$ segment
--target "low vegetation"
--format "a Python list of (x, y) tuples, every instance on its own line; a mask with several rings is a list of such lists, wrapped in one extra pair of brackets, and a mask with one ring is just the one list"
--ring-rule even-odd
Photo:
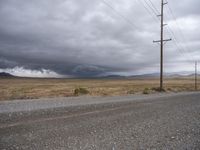
[[(159, 79), (154, 79), (156, 78), (150, 79), (39, 79), (17, 78), (0, 78), (0, 100), (23, 99), (29, 99), (47, 97), (66, 97), (83, 95), (87, 94), (93, 96), (114, 96), (118, 95), (137, 94), (146, 94), (155, 93), (159, 91)], [(173, 92), (190, 91), (194, 91), (194, 78), (188, 78), (170, 79), (166, 79), (164, 84), (165, 86), (166, 92)]]
[(160, 92), (160, 87), (154, 87), (150, 90), (157, 92)]
[(137, 93), (133, 90), (130, 90), (126, 93), (129, 94), (134, 94)]
[(89, 94), (89, 91), (85, 88), (76, 88), (74, 91), (74, 95), (76, 96)]
[(143, 91), (143, 94), (150, 94), (150, 89), (149, 88), (145, 88)]

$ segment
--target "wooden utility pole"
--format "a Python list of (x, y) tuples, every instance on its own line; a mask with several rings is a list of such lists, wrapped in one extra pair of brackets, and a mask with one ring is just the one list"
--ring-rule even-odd
[(196, 92), (198, 90), (197, 83), (198, 85), (197, 78), (198, 74), (197, 71), (197, 66), (198, 64), (196, 60), (195, 65), (195, 88)]
[(161, 14), (157, 16), (160, 16), (161, 18), (161, 31), (160, 40), (156, 41), (152, 41), (155, 43), (158, 43), (159, 41), (160, 45), (160, 91), (163, 91), (164, 90), (163, 85), (163, 56), (164, 42), (170, 41), (173, 39), (165, 39), (164, 41), (164, 31), (163, 27), (167, 24), (164, 24), (164, 5), (168, 4), (163, 2), (165, 1), (163, 0), (161, 0)]
[(162, 0), (161, 5), (161, 38), (160, 51), (161, 49), (160, 55), (161, 53), (160, 60), (160, 91), (164, 90), (163, 89), (163, 27), (164, 15), (163, 11), (164, 13), (164, 7), (163, 0)]

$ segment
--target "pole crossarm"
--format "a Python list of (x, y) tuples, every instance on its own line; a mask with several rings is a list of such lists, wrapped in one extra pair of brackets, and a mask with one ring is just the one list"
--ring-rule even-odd
[[(164, 42), (171, 41), (172, 39), (171, 38), (169, 39), (161, 40)], [(153, 41), (153, 43), (160, 43), (162, 41), (160, 40), (156, 40), (158, 41)]]

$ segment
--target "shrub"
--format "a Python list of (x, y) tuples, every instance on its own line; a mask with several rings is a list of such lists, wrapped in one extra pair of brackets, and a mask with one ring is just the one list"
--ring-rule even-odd
[(127, 94), (135, 94), (135, 91), (134, 90), (131, 90), (127, 91)]
[(150, 94), (150, 92), (149, 88), (145, 88), (143, 91), (143, 94)]
[(164, 88), (160, 91), (162, 92), (166, 92), (166, 90)]
[(154, 87), (150, 90), (158, 92), (166, 92), (165, 89), (160, 90), (160, 87)]
[(153, 91), (160, 92), (160, 88), (158, 87), (153, 87), (151, 90)]
[(81, 95), (85, 95), (89, 93), (89, 91), (85, 88), (76, 88), (74, 91), (74, 95), (76, 96)]
[(167, 88), (168, 91), (172, 91), (172, 89), (171, 88)]

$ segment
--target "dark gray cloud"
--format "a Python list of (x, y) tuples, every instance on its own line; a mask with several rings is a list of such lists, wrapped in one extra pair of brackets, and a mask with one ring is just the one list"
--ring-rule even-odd
[[(0, 0), (0, 69), (6, 69), (18, 67), (29, 70), (40, 70), (44, 69), (53, 71), (63, 75), (84, 76), (97, 76), (107, 74), (133, 74), (155, 72), (159, 72), (159, 46), (151, 42), (159, 37), (159, 22), (156, 22), (143, 6), (145, 0), (128, 0), (125, 2), (122, 0), (107, 0), (118, 12), (130, 20), (136, 26), (132, 26), (124, 20), (109, 7), (102, 3), (102, 0), (41, 0), (35, 0), (31, 1), (23, 0)], [(181, 48), (184, 47), (184, 50), (178, 50), (175, 43), (171, 42), (166, 45), (165, 56), (166, 71), (176, 71), (178, 63), (179, 71), (192, 70), (192, 64), (186, 62), (199, 58), (200, 40), (200, 31), (198, 27), (200, 23), (200, 11), (198, 7), (200, 5), (200, 1), (196, 0), (185, 0), (181, 1), (175, 0), (168, 0), (170, 6), (177, 17), (177, 22), (173, 21), (169, 11), (166, 7), (166, 21), (172, 29)], [(158, 10), (160, 1), (152, 0)], [(184, 38), (181, 36), (179, 27), (184, 34)], [(166, 30), (166, 38), (171, 36)], [(176, 27), (178, 21), (179, 28)], [(189, 52), (190, 54), (184, 54)]]

